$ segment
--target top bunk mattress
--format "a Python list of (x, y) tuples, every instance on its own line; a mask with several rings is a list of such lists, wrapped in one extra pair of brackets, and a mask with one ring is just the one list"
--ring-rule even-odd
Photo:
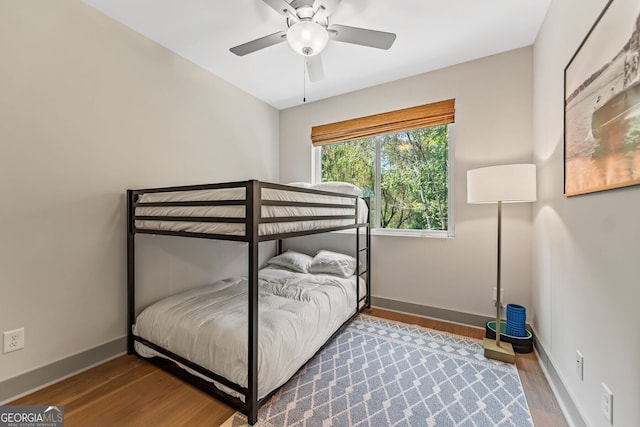
[[(156, 192), (140, 194), (135, 211), (135, 227), (139, 230), (149, 230), (227, 235), (234, 236), (245, 236), (245, 220), (245, 187), (235, 187), (200, 190)], [(335, 195), (304, 192), (292, 186), (291, 190), (271, 188), (261, 188), (261, 221), (259, 225), (259, 235), (264, 236), (336, 228), (367, 223), (368, 213), (367, 203), (361, 198), (345, 197), (336, 192)], [(180, 206), (142, 206), (146, 204), (168, 203), (184, 203)], [(229, 205), (207, 205), (208, 202), (223, 202), (236, 203)], [(330, 207), (308, 206), (298, 206), (302, 203), (316, 205), (335, 205)], [(229, 218), (236, 222), (224, 222), (224, 218)], [(276, 201), (279, 205), (268, 205)], [(286, 202), (294, 202), (289, 207)], [(199, 217), (211, 220), (198, 220)], [(348, 215), (352, 218), (340, 218)], [(266, 219), (273, 222), (261, 222)]]

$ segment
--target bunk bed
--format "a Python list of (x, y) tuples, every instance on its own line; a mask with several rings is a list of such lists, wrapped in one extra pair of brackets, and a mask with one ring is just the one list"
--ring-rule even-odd
[[(143, 356), (247, 415), (248, 423), (253, 424), (257, 421), (258, 409), (298, 370), (338, 334), (364, 309), (370, 307), (370, 224), (369, 201), (358, 195), (294, 186), (250, 180), (213, 184), (131, 190), (127, 190), (127, 295), (128, 353)], [(229, 279), (215, 285), (224, 291), (245, 288), (246, 307), (243, 311), (247, 327), (246, 344), (246, 365), (241, 365), (246, 371), (235, 381), (193, 360), (197, 358), (163, 345), (161, 335), (154, 335), (137, 324), (135, 254), (135, 238), (137, 234), (153, 234), (246, 242), (248, 250), (248, 276), (242, 280)], [(328, 337), (313, 354), (297, 357), (293, 373), (287, 373), (287, 379), (274, 380), (275, 388), (269, 385), (260, 388), (258, 373), (259, 364), (262, 381), (268, 354), (259, 359), (259, 301), (263, 301), (262, 290), (271, 279), (275, 280), (284, 275), (284, 280), (291, 284), (315, 279), (274, 268), (259, 272), (259, 242), (276, 241), (276, 254), (282, 254), (283, 239), (349, 229), (355, 231), (355, 261), (351, 285), (335, 278), (329, 279), (343, 290), (342, 295), (348, 295), (350, 287), (355, 294), (346, 313), (343, 308), (340, 321), (323, 334)], [(168, 298), (166, 304), (183, 305), (185, 300), (191, 300), (210, 291), (197, 288), (182, 295)], [(211, 307), (221, 307), (218, 301), (202, 303)], [(316, 336), (314, 329), (301, 332)], [(206, 340), (205, 334), (191, 340)], [(163, 315), (156, 313), (151, 316), (158, 320)], [(214, 339), (210, 339), (207, 345), (217, 345)], [(266, 334), (272, 333), (264, 327)], [(174, 321), (164, 319), (165, 323)]]

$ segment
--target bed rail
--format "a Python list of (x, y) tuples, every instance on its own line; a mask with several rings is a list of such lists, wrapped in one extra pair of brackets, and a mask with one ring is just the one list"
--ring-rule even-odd
[[(249, 242), (251, 228), (258, 224), (259, 232), (258, 241), (268, 241), (313, 234), (350, 229), (358, 227), (358, 196), (258, 181), (251, 180), (227, 183), (132, 190), (132, 229), (133, 233), (171, 235), (186, 237)], [(278, 200), (265, 196), (265, 190), (281, 191), (295, 199), (307, 196), (308, 200)], [(233, 213), (222, 216), (213, 214), (201, 215), (210, 208), (241, 208)], [(341, 212), (317, 215), (301, 214), (309, 209), (329, 209)], [(212, 200), (213, 192), (227, 189), (230, 199)], [(262, 215), (266, 210), (262, 208), (282, 208), (288, 214), (279, 214), (275, 211), (268, 211), (269, 215)], [(285, 225), (274, 232), (262, 227), (270, 224)], [(249, 189), (255, 187), (258, 198), (249, 197)], [(249, 217), (248, 211), (256, 211), (258, 215), (257, 221)], [(141, 209), (157, 208), (150, 214), (139, 213)], [(317, 202), (309, 197), (322, 197), (324, 202)]]

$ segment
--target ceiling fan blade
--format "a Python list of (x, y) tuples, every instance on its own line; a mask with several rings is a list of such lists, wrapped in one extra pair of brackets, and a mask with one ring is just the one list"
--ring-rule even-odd
[(309, 79), (310, 82), (316, 82), (320, 81), (324, 79), (323, 65), (322, 64), (321, 56), (319, 54), (314, 56), (308, 57), (306, 59), (306, 66)]
[(316, 0), (313, 6), (315, 13), (313, 19), (316, 22), (322, 21), (324, 19), (328, 18), (334, 11), (337, 6), (341, 0)]
[(381, 49), (389, 49), (395, 41), (396, 35), (397, 34), (385, 32), (341, 25), (332, 25), (328, 28), (331, 39), (338, 41), (371, 47)]
[(286, 18), (292, 18), (296, 22), (299, 20), (297, 16), (296, 11), (287, 1), (283, 0), (262, 0), (278, 13)]
[(230, 48), (231, 52), (239, 56), (243, 56), (256, 51), (276, 44), (282, 42), (286, 40), (286, 32), (280, 31), (246, 43)]

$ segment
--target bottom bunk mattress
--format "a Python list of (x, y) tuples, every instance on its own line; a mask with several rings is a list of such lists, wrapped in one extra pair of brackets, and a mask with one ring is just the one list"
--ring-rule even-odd
[[(328, 274), (300, 273), (269, 265), (259, 271), (258, 397), (262, 398), (283, 384), (294, 375), (301, 366), (309, 360), (328, 339), (356, 310), (356, 276), (344, 278)], [(247, 386), (248, 289), (246, 276), (227, 279), (166, 298), (150, 306), (140, 313), (134, 326), (134, 334), (146, 339), (191, 361), (243, 387)], [(143, 357), (165, 356), (136, 341), (135, 350)], [(217, 383), (217, 387), (229, 394), (244, 399), (239, 393)], [(360, 298), (365, 296), (366, 288), (364, 280), (359, 278)], [(192, 374), (206, 378), (190, 370)]]

